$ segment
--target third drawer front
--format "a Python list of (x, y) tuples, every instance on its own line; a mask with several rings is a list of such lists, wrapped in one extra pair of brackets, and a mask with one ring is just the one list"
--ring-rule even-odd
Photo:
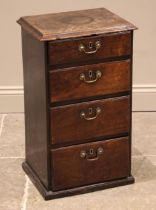
[(95, 138), (99, 137), (108, 136), (124, 133), (129, 131), (130, 104), (130, 100), (129, 96), (122, 96), (124, 97), (119, 97), (106, 99), (80, 103), (51, 108), (51, 143), (56, 144), (74, 142), (79, 142), (85, 140), (91, 141)]
[(60, 70), (51, 71), (50, 76), (50, 98), (51, 102), (70, 100), (78, 99), (88, 97), (99, 96), (108, 94), (112, 94), (120, 92), (129, 91), (130, 89), (131, 64), (130, 59), (125, 61), (120, 61), (104, 63), (74, 67), (64, 69)]
[(120, 138), (97, 142), (84, 144), (56, 149), (51, 152), (52, 156), (52, 160), (53, 174), (52, 176), (53, 190), (59, 190), (91, 184), (112, 180), (130, 176), (130, 164), (129, 159), (130, 161), (129, 148), (129, 142), (128, 137), (123, 137), (125, 138)]

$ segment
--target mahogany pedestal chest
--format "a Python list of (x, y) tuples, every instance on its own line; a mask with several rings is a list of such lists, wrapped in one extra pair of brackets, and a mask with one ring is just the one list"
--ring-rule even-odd
[(132, 94), (132, 60), (133, 38), (133, 31), (136, 27), (118, 16), (103, 8), (94, 9), (70, 12), (22, 17), (17, 21), (22, 27), (22, 45), (24, 76), (25, 116), (26, 152), (26, 159), (23, 165), (23, 169), (29, 176), (45, 199), (50, 199), (113, 187), (133, 183), (134, 179), (131, 174), (131, 128)]

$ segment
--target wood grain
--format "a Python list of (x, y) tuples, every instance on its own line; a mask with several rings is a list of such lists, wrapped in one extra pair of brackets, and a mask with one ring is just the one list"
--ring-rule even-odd
[[(53, 42), (49, 42), (48, 53), (49, 59), (49, 64), (53, 66), (53, 65), (68, 64), (72, 62), (73, 64), (79, 62), (86, 62), (92, 60), (100, 60), (105, 58), (121, 56), (126, 55), (130, 55), (131, 53), (131, 34), (130, 32), (127, 32), (123, 33), (116, 33), (107, 35), (91, 36), (89, 37), (66, 40), (57, 41)], [(101, 46), (97, 51), (96, 53), (92, 54), (85, 54), (84, 52), (80, 52), (79, 49), (79, 45), (82, 44), (85, 46), (86, 51), (90, 51), (89, 47), (89, 43), (92, 42), (93, 44), (93, 48), (95, 51), (95, 43), (100, 40)]]
[[(96, 64), (91, 65), (87, 65), (62, 69), (59, 69), (51, 71), (49, 76), (50, 80), (50, 99), (51, 103), (55, 102), (72, 100), (79, 99), (87, 97), (100, 96), (122, 92), (130, 90), (130, 78), (131, 72), (130, 59), (125, 61), (121, 61)], [(88, 84), (80, 80), (80, 74), (84, 74), (87, 81), (95, 79), (95, 75), (97, 71), (101, 71), (102, 75), (95, 83)], [(93, 72), (92, 78), (88, 78), (89, 71)]]
[(25, 31), (22, 31), (22, 45), (23, 59), (24, 81), (24, 88), (25, 110), (25, 127), (26, 149), (26, 161), (33, 169), (39, 177), (43, 184), (49, 189), (49, 185), (48, 174), (49, 173), (48, 156), (49, 151), (47, 150), (48, 144), (48, 127), (47, 104), (46, 74), (45, 67), (45, 55), (44, 57), (45, 49), (45, 45), (37, 40)]
[(93, 9), (77, 11), (65, 12), (52, 14), (48, 14), (29, 16), (22, 17), (17, 21), (26, 31), (30, 33), (36, 38), (41, 41), (61, 39), (74, 37), (87, 36), (93, 34), (101, 34), (106, 33), (133, 30), (137, 28), (132, 24), (104, 8), (99, 8), (97, 9)]
[[(85, 144), (52, 150), (52, 159), (53, 163), (54, 171), (52, 182), (52, 188), (55, 192), (55, 190), (59, 190), (71, 188), (105, 181), (127, 177), (130, 175), (129, 166), (129, 147), (128, 138), (124, 138), (116, 139)], [(86, 151), (90, 149), (96, 150), (100, 147), (103, 148), (103, 154), (99, 155), (99, 158), (95, 160), (87, 160), (86, 158), (82, 159), (80, 156), (81, 151)]]
[[(129, 113), (130, 109), (129, 102), (129, 96), (123, 96), (125, 97), (120, 97), (101, 100), (94, 101), (90, 102), (79, 103), (77, 104), (51, 108), (51, 144), (58, 144), (66, 142), (77, 142), (81, 140), (92, 140), (92, 138), (101, 137), (107, 135), (113, 135), (129, 131)], [(89, 112), (89, 108), (93, 108), (94, 111), (96, 107), (101, 107), (101, 112), (96, 119), (89, 121), (81, 118), (80, 115), (81, 111), (84, 111), (86, 113), (86, 117), (90, 117), (95, 116), (95, 110), (90, 116)]]
[(59, 198), (67, 196), (71, 196), (79, 194), (82, 194), (90, 192), (94, 192), (94, 191), (106, 189), (115, 187), (122, 186), (130, 184), (133, 184), (134, 182), (135, 181), (133, 176), (131, 174), (130, 176), (118, 179), (96, 183), (79, 187), (72, 188), (68, 189), (55, 191), (49, 190), (42, 184), (39, 178), (25, 161), (22, 165), (25, 172), (29, 177), (38, 190), (41, 194), (45, 200), (47, 200)]
[[(23, 164), (23, 168), (45, 199), (50, 199), (77, 194), (133, 183), (134, 179), (131, 175), (131, 126), (132, 96), (132, 75), (133, 31), (136, 27), (113, 13), (103, 8), (87, 10), (22, 17), (18, 22), (22, 27), (22, 44), (24, 75), (25, 115), (26, 155), (26, 159)], [(79, 79), (81, 73), (84, 73), (87, 80), (93, 79), (97, 70), (101, 71), (102, 77), (98, 79), (96, 83), (88, 84)], [(84, 45), (86, 51), (96, 50), (95, 44), (98, 40), (101, 44), (100, 48), (93, 54), (87, 54), (79, 50), (80, 43)], [(88, 154), (91, 148), (94, 152), (88, 159), (80, 157), (81, 150), (85, 150)], [(102, 147), (104, 152), (96, 158), (96, 152), (99, 147)], [(101, 108), (101, 112), (97, 115), (97, 108)], [(90, 69), (93, 73), (93, 77), (89, 76)], [(89, 158), (95, 158), (92, 162)], [(89, 118), (93, 120), (86, 120)]]

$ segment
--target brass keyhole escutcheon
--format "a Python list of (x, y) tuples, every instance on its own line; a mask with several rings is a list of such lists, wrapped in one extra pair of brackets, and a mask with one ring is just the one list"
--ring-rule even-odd
[(94, 150), (92, 148), (89, 150), (89, 154), (92, 155), (94, 154)]
[(93, 43), (91, 42), (89, 42), (89, 49), (92, 49), (93, 47)]
[(93, 73), (92, 70), (89, 70), (88, 75), (89, 73), (89, 78), (92, 78), (93, 77)]
[(91, 108), (89, 108), (89, 114), (91, 115), (93, 113), (93, 109)]

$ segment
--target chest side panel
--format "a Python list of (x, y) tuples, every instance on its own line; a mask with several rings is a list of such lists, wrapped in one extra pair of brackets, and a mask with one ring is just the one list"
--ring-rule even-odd
[(26, 161), (28, 165), (32, 168), (39, 178), (44, 185), (48, 188), (48, 162), (47, 155), (48, 157), (47, 146), (47, 140), (48, 136), (47, 132), (48, 128), (47, 127), (48, 123), (47, 108), (46, 84), (45, 61), (45, 47), (43, 41), (42, 43), (36, 40), (30, 35), (24, 31), (22, 31), (22, 45), (23, 57), (24, 79), (24, 88), (25, 110), (25, 125), (26, 147)]

